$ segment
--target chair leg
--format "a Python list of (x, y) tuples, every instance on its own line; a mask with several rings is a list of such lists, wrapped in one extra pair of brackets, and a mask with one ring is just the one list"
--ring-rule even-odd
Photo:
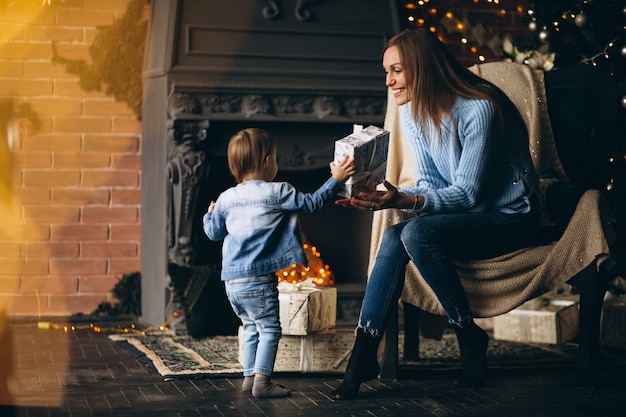
[(591, 265), (580, 273), (575, 279), (573, 285), (579, 288), (580, 294), (579, 338), (578, 361), (578, 381), (581, 386), (591, 386), (595, 384), (597, 375), (599, 369), (600, 343), (600, 329), (603, 301), (606, 289), (606, 283), (604, 277), (596, 272), (595, 265)]
[(398, 307), (397, 303), (392, 303), (389, 309), (387, 321), (386, 320), (385, 333), (384, 350), (381, 365), (380, 378), (385, 379), (396, 379), (398, 374), (398, 333), (399, 329), (398, 322)]
[(419, 330), (420, 309), (410, 303), (404, 302), (403, 304), (404, 336), (404, 346), (403, 359), (409, 361), (419, 361), (419, 340), (420, 328)]

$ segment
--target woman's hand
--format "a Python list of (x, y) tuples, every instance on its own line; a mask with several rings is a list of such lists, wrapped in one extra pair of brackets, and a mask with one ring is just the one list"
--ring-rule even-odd
[(386, 189), (386, 191), (380, 190), (364, 190), (360, 192), (354, 197), (336, 200), (335, 204), (349, 208), (355, 208), (361, 210), (367, 210), (371, 211), (388, 208), (402, 208), (401, 203), (407, 196), (403, 193), (398, 192), (397, 188), (385, 180), (382, 182)]

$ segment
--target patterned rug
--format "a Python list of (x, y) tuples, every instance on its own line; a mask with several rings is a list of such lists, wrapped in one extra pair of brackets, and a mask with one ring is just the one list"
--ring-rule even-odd
[[(160, 335), (127, 335), (111, 334), (110, 338), (133, 352), (137, 358), (142, 359), (166, 379), (226, 377), (242, 376), (242, 369), (238, 361), (238, 336), (219, 336), (197, 339), (184, 335), (179, 336), (166, 334)], [(511, 342), (491, 339), (488, 350), (488, 367), (498, 369), (517, 369), (542, 368), (555, 366), (576, 367), (576, 344), (571, 343), (552, 345)], [(446, 333), (440, 341), (429, 339), (420, 339), (419, 354), (419, 361), (400, 361), (400, 369), (411, 370), (447, 371), (460, 368), (460, 363), (457, 343), (453, 333)], [(401, 334), (399, 358), (403, 358)]]
[(242, 369), (238, 361), (238, 336), (220, 336), (195, 339), (189, 336), (161, 335), (125, 335), (113, 334), (108, 337), (135, 353), (138, 359), (145, 359), (146, 363), (153, 366), (155, 370), (167, 380), (172, 379), (207, 377), (215, 376), (224, 377), (242, 375)]

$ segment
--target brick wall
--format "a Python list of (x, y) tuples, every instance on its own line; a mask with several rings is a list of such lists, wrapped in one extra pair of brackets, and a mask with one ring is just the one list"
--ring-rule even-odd
[[(70, 59), (89, 58), (89, 47), (97, 32), (97, 26), (108, 25), (124, 14), (128, 0), (65, 0), (52, 7), (33, 1), (3, 2), (0, 8), (0, 104), (4, 114), (0, 116), (0, 150), (9, 150), (12, 166), (10, 171), (12, 187), (11, 202), (5, 198), (0, 207), (0, 306), (7, 305), (12, 315), (63, 315), (92, 312), (101, 301), (112, 301), (110, 292), (120, 276), (140, 270), (140, 174), (141, 124), (125, 104), (97, 92), (86, 93), (79, 86), (77, 77), (66, 72), (64, 65), (52, 64), (53, 42), (57, 45), (59, 55)], [(22, 103), (29, 103), (41, 122), (37, 131), (17, 120), (8, 120), (8, 109), (15, 109)], [(9, 176), (9, 170), (3, 170), (3, 177)]]

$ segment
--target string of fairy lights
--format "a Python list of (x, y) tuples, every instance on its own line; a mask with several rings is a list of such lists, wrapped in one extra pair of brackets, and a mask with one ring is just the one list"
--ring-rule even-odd
[[(399, 8), (405, 27), (423, 27), (436, 34), (446, 44), (462, 52), (461, 60), (470, 65), (491, 60), (500, 60), (505, 54), (502, 49), (506, 31), (512, 32), (512, 36), (527, 37), (534, 37), (538, 42), (537, 48), (541, 48), (546, 56), (552, 42), (556, 43), (561, 35), (565, 37), (565, 32), (576, 30), (583, 32), (591, 28), (597, 29), (603, 22), (593, 21), (600, 8), (604, 8), (604, 16), (611, 16), (612, 26), (604, 29), (616, 31), (598, 49), (582, 57), (577, 61), (596, 66), (608, 67), (610, 73), (621, 80), (626, 79), (626, 74), (617, 73), (606, 63), (618, 60), (620, 69), (625, 68), (626, 54), (626, 5), (619, 5), (618, 0), (611, 5), (618, 8), (617, 13), (608, 14), (608, 4), (598, 4), (598, 0), (587, 0), (559, 3), (568, 3), (568, 9), (561, 11), (551, 11), (547, 5), (538, 3), (545, 13), (538, 13), (539, 7), (535, 7), (531, 1), (513, 0), (414, 0), (399, 2)], [(622, 83), (622, 106), (626, 109), (626, 80)], [(469, 16), (480, 14), (480, 21), (472, 22)], [(549, 70), (552, 66), (538, 65), (540, 69)], [(519, 60), (529, 65), (530, 60)], [(577, 51), (584, 54), (588, 51)], [(545, 9), (552, 13), (546, 14)]]

